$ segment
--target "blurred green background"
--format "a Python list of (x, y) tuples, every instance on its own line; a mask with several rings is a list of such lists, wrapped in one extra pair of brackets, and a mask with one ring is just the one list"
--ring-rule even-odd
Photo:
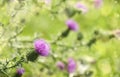
[[(11, 37), (18, 31), (22, 28), (24, 29), (18, 37), (17, 35), (17, 39), (24, 40), (33, 40), (35, 36), (39, 36), (39, 38), (43, 38), (47, 40), (51, 40), (55, 39), (60, 32), (64, 31), (67, 27), (65, 23), (66, 20), (71, 18), (72, 19), (73, 19), (78, 23), (80, 28), (79, 31), (83, 33), (84, 37), (83, 41), (88, 42), (93, 36), (94, 29), (95, 30), (99, 30), (103, 32), (108, 32), (120, 28), (120, 1), (118, 0), (103, 0), (103, 5), (99, 8), (95, 8), (94, 5), (94, 1), (92, 0), (66, 0), (66, 2), (63, 1), (65, 0), (50, 0), (53, 1), (49, 4), (45, 4), (44, 0), (0, 0), (0, 23), (5, 25), (4, 26), (5, 30), (5, 33), (2, 27), (0, 27), (0, 33), (1, 35), (3, 31), (4, 35), (0, 38), (0, 60), (2, 61), (5, 59), (9, 59), (9, 57), (18, 55), (15, 50), (15, 48), (10, 47), (8, 43), (9, 42), (7, 42), (3, 40), (7, 40)], [(75, 52), (65, 53), (65, 56), (69, 57), (73, 57), (77, 60), (82, 57), (87, 56), (94, 58), (97, 62), (93, 65), (91, 66), (91, 70), (94, 72), (92, 77), (120, 77), (120, 47), (119, 49), (120, 44), (120, 40), (116, 39), (107, 40), (107, 41), (103, 39), (104, 40), (98, 40), (91, 48), (83, 47), (79, 47), (77, 51)], [(23, 76), (24, 77), (65, 77), (65, 76), (62, 71), (56, 69), (55, 64), (49, 56), (47, 65), (51, 66), (51, 68), (49, 69), (55, 70), (55, 73), (51, 75), (46, 74), (46, 68), (44, 72), (40, 72), (40, 68), (41, 68), (45, 67), (43, 65), (39, 64), (39, 61), (36, 63), (23, 64), (24, 67), (26, 72)], [(64, 11), (65, 7), (73, 8), (74, 6), (77, 2), (83, 3), (88, 8), (88, 12), (84, 14), (79, 14), (77, 13), (73, 15), (73, 16), (69, 18)], [(69, 45), (73, 45), (75, 38), (76, 40), (76, 33), (74, 32), (70, 32), (69, 36), (63, 40), (61, 41)], [(60, 50), (53, 46), (54, 47), (51, 48), (56, 49), (55, 54), (59, 53)], [(25, 50), (24, 50), (23, 50), (19, 52), (24, 54)], [(11, 69), (7, 72), (16, 71)], [(26, 44), (24, 46), (30, 45)], [(42, 58), (45, 59), (46, 61), (46, 58)], [(31, 43), (30, 46), (32, 46)], [(41, 57), (40, 60), (41, 62)]]

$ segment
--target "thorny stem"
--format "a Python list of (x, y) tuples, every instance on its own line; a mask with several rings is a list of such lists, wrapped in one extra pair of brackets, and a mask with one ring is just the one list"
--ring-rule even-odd
[(3, 68), (3, 70), (9, 69), (13, 68), (17, 66), (23, 62), (25, 61), (23, 57), (21, 57), (20, 60), (19, 60), (13, 65), (12, 66)]
[(6, 72), (1, 69), (0, 68), (0, 72), (4, 74), (8, 77), (10, 77)]

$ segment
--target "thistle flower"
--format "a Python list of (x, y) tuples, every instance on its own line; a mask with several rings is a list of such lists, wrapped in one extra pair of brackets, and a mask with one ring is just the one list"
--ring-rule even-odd
[(17, 70), (17, 74), (21, 75), (25, 72), (24, 69), (25, 68), (20, 68)]
[(35, 50), (39, 55), (44, 56), (48, 56), (50, 51), (50, 47), (48, 43), (44, 40), (43, 39), (39, 39), (40, 40), (36, 40), (34, 43), (34, 46)]
[(100, 8), (102, 5), (103, 1), (101, 0), (94, 0), (94, 4), (96, 8)]
[(61, 70), (63, 70), (65, 67), (64, 63), (60, 61), (56, 63), (56, 66)]
[(17, 70), (17, 71), (14, 77), (22, 77), (23, 73), (25, 72), (24, 69), (25, 68), (20, 68), (18, 69)]
[(75, 20), (70, 19), (66, 21), (66, 24), (70, 30), (77, 31), (78, 31), (79, 27), (77, 23), (78, 22), (73, 21)]
[(87, 12), (88, 10), (88, 9), (84, 4), (78, 3), (77, 2), (76, 7), (77, 9), (82, 11), (83, 14)]
[(67, 69), (69, 73), (73, 73), (76, 69), (76, 65), (75, 61), (71, 58), (69, 58), (68, 61)]

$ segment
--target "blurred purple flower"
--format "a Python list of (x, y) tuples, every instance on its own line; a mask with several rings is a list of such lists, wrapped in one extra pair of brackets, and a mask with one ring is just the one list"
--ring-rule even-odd
[(78, 31), (79, 28), (78, 25), (74, 20), (70, 19), (66, 21), (66, 24), (70, 30), (77, 31)]
[(96, 8), (100, 8), (102, 6), (103, 0), (94, 0), (95, 9)]
[(24, 72), (24, 68), (19, 68), (17, 71), (18, 76), (19, 75), (22, 75), (25, 71)]
[(84, 4), (78, 3), (76, 4), (76, 8), (81, 10), (83, 14), (87, 12), (88, 10), (88, 9)]
[(51, 0), (45, 0), (45, 4), (49, 5), (51, 2)]
[(65, 64), (62, 62), (60, 61), (56, 63), (56, 66), (61, 70), (63, 70), (65, 68)]
[(37, 53), (42, 56), (48, 56), (50, 50), (50, 46), (49, 45), (45, 40), (41, 39), (37, 40), (34, 42), (34, 47)]
[(67, 69), (69, 73), (73, 73), (76, 69), (76, 64), (74, 60), (75, 59), (69, 58), (68, 63)]

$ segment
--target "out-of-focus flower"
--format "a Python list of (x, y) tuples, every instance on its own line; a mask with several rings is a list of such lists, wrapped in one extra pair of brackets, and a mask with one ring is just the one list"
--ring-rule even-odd
[(48, 43), (44, 40), (43, 39), (39, 39), (40, 40), (36, 40), (34, 43), (34, 46), (35, 50), (39, 55), (44, 56), (48, 56), (50, 51), (50, 47)]
[(114, 30), (112, 33), (116, 38), (120, 39), (120, 29), (116, 29), (118, 30)]
[(18, 69), (17, 70), (17, 71), (15, 75), (13, 76), (16, 77), (22, 77), (22, 75), (23, 75), (25, 71), (24, 68), (20, 68)]
[(68, 61), (67, 69), (69, 73), (71, 73), (75, 72), (76, 68), (76, 62), (73, 60), (75, 59), (69, 58)]
[(56, 63), (56, 66), (61, 70), (63, 70), (65, 68), (65, 64), (62, 62), (60, 61)]
[(83, 14), (88, 12), (88, 8), (83, 4), (81, 3), (77, 3), (76, 6), (77, 9), (82, 11)]
[(24, 69), (25, 68), (20, 68), (17, 70), (17, 74), (21, 75), (25, 72)]
[(66, 24), (70, 30), (77, 31), (78, 31), (79, 27), (77, 23), (78, 22), (73, 21), (75, 20), (70, 19), (66, 21)]
[(94, 0), (95, 9), (96, 8), (100, 8), (102, 6), (103, 0)]
[(51, 0), (44, 0), (45, 4), (49, 5), (51, 2)]

